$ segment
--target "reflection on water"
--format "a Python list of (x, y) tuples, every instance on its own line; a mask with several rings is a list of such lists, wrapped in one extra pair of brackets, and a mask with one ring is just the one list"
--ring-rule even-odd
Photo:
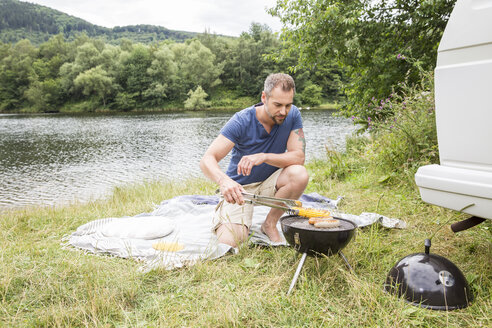
[[(83, 201), (104, 196), (115, 186), (147, 180), (180, 180), (202, 176), (198, 164), (203, 153), (233, 112), (179, 112), (174, 113), (110, 115), (0, 115), (0, 208), (59, 204), (77, 200)], [(332, 116), (330, 111), (302, 111), (307, 144), (307, 160), (324, 156), (325, 146), (328, 142), (338, 148), (343, 147), (345, 136), (355, 129), (349, 120)], [(221, 164), (224, 169), (228, 161), (227, 157)]]

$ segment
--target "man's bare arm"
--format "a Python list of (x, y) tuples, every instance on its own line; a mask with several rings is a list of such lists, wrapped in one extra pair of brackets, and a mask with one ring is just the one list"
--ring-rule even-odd
[(211, 144), (200, 161), (200, 167), (203, 173), (210, 179), (218, 184), (222, 195), (227, 202), (242, 204), (244, 201), (242, 194), (244, 191), (243, 187), (238, 183), (233, 180), (222, 171), (219, 166), (218, 163), (230, 152), (234, 145), (234, 143), (222, 135), (219, 135)]
[(297, 140), (302, 143), (302, 150), (305, 155), (306, 147), (306, 143), (304, 133), (302, 128), (292, 131), (298, 136), (298, 138)]
[(260, 153), (242, 157), (238, 165), (238, 174), (249, 175), (253, 167), (265, 163), (276, 167), (283, 168), (292, 165), (303, 165), (305, 160), (305, 148), (306, 144), (304, 134), (302, 129), (303, 128), (291, 131), (287, 143), (287, 152), (279, 154), (271, 153)]

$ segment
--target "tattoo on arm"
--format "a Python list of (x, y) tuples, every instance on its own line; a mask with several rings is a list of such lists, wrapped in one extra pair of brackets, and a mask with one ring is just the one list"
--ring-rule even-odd
[(303, 151), (305, 154), (306, 147), (306, 143), (303, 131), (304, 130), (298, 129), (294, 131), (299, 137), (299, 139), (298, 140), (302, 142), (303, 147)]

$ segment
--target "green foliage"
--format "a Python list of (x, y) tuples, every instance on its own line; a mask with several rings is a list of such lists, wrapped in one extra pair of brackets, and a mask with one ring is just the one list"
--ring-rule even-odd
[(189, 90), (188, 94), (188, 98), (184, 103), (185, 110), (186, 109), (193, 109), (193, 110), (205, 108), (209, 106), (209, 102), (205, 100), (208, 96), (207, 93), (203, 90), (201, 86), (199, 85), (196, 89), (195, 91), (191, 90)]
[[(398, 82), (418, 83), (420, 76), (420, 70), (431, 70), (435, 64), (438, 45), (455, 0), (420, 1), (416, 0), (379, 1), (361, 0), (356, 1), (317, 0), (279, 1), (270, 13), (280, 18), (283, 23), (282, 38), (286, 43), (277, 59), (289, 56), (294, 52), (298, 53), (299, 59), (293, 66), (297, 69), (338, 61), (347, 75), (347, 82), (344, 87), (347, 98), (346, 114), (358, 115), (373, 97), (380, 99), (388, 97), (394, 90), (399, 92)], [(416, 59), (412, 62), (399, 60), (406, 57)]]
[(306, 86), (302, 92), (296, 96), (300, 99), (302, 105), (305, 106), (319, 106), (322, 102), (322, 88), (315, 84), (311, 83)]
[(369, 163), (362, 157), (368, 144), (371, 141), (367, 138), (358, 136), (351, 136), (346, 139), (345, 152), (342, 153), (335, 150), (333, 145), (329, 145), (325, 146), (326, 150), (326, 159), (318, 160), (308, 164), (308, 166), (313, 168), (316, 172), (312, 177), (313, 181), (317, 182), (327, 180), (325, 179), (344, 180), (354, 174), (359, 174), (367, 171)]
[(106, 97), (111, 93), (113, 84), (113, 79), (108, 76), (107, 72), (103, 70), (99, 65), (86, 71), (78, 75), (74, 82), (75, 87), (82, 90), (82, 93), (87, 96), (93, 95), (97, 95), (102, 101), (104, 106), (106, 106)]
[(14, 47), (3, 48), (6, 50), (1, 61), (0, 72), (0, 110), (10, 110), (22, 107), (25, 103), (24, 93), (28, 90), (30, 81), (35, 74), (33, 67), (33, 63), (34, 59), (37, 55), (38, 50), (27, 40), (19, 41)]
[(428, 73), (419, 85), (414, 86), (402, 85), (402, 93), (395, 95), (392, 99), (388, 99), (375, 110), (389, 108), (395, 113), (394, 117), (389, 117), (382, 121), (370, 122), (369, 127), (374, 140), (371, 147), (367, 148), (366, 157), (370, 162), (376, 163), (380, 172), (389, 174), (396, 173), (401, 174), (407, 171), (414, 172), (420, 166), (433, 163), (437, 163), (439, 159), (438, 154), (437, 136), (435, 119), (433, 75)]
[(380, 181), (387, 183), (409, 183), (413, 185), (414, 175), (418, 167), (433, 163), (438, 163), (439, 159), (435, 118), (433, 86), (433, 74), (426, 73), (419, 84), (412, 86), (405, 84), (401, 85), (402, 93), (381, 101), (374, 112), (391, 110), (395, 115), (378, 121), (368, 117), (363, 121), (356, 117), (352, 118), (360, 124), (365, 123), (368, 129), (364, 135), (353, 137), (347, 140), (346, 152), (342, 154), (331, 150), (327, 151), (327, 164), (323, 171), (326, 177), (343, 179), (354, 173), (359, 173), (368, 170), (381, 177)]
[(188, 90), (192, 88), (200, 85), (207, 91), (221, 83), (219, 77), (222, 72), (222, 68), (223, 64), (215, 62), (215, 55), (198, 40), (194, 40), (181, 44), (176, 43), (171, 46), (177, 68), (176, 76), (177, 82), (174, 89), (174, 97), (179, 99), (184, 98)]
[(138, 103), (143, 101), (143, 92), (151, 86), (152, 80), (147, 72), (150, 67), (152, 62), (152, 58), (149, 47), (140, 44), (133, 47), (132, 51), (126, 56), (121, 59), (121, 68), (118, 74), (117, 80), (119, 84), (127, 94), (131, 94), (135, 95), (134, 100)]
[[(110, 32), (110, 29), (91, 24), (79, 18), (74, 17), (44, 6), (13, 0), (2, 0), (0, 3), (0, 30), (8, 29), (13, 32), (17, 30), (22, 33), (17, 34), (18, 38), (8, 40), (8, 42), (16, 42), (24, 38), (29, 38), (32, 31), (36, 37), (31, 41), (39, 40), (41, 35), (42, 41), (47, 41), (49, 37), (63, 32), (66, 37), (70, 36), (74, 37), (75, 33), (83, 31), (92, 36)], [(7, 41), (4, 33), (0, 34), (2, 40)]]
[(62, 95), (62, 89), (61, 85), (60, 80), (48, 79), (41, 82), (37, 81), (32, 83), (29, 88), (24, 95), (27, 99), (30, 105), (30, 110), (36, 112), (52, 112), (57, 110), (61, 103)]
[(231, 90), (222, 86), (213, 90), (213, 91), (210, 95), (210, 107), (217, 109), (219, 108), (232, 109), (240, 109), (248, 107), (254, 104), (259, 102), (259, 97), (241, 96), (241, 92), (237, 90)]
[[(26, 40), (13, 45), (0, 44), (0, 111), (46, 111), (69, 110), (66, 104), (84, 103), (75, 110), (97, 110), (98, 106), (115, 110), (127, 110), (180, 108), (185, 100), (189, 98), (188, 92), (200, 86), (206, 94), (211, 95), (211, 105), (217, 108), (235, 109), (248, 107), (259, 101), (265, 77), (271, 72), (286, 71), (288, 64), (296, 60), (294, 56), (281, 61), (273, 61), (267, 54), (278, 51), (282, 44), (266, 25), (252, 24), (250, 31), (237, 38), (226, 38), (205, 33), (198, 39), (189, 40), (183, 43), (167, 42), (150, 45), (135, 43), (128, 39), (122, 40), (118, 46), (112, 45), (84, 34), (79, 35), (72, 41), (67, 42), (62, 34), (58, 34), (36, 48)], [(315, 70), (300, 70), (293, 74), (298, 90), (303, 90), (305, 104), (319, 104), (321, 98), (336, 98), (339, 89), (340, 73), (330, 64), (321, 65)]]
[(117, 108), (122, 110), (125, 111), (131, 110), (137, 108), (137, 103), (135, 99), (136, 99), (137, 95), (135, 94), (130, 94), (125, 92), (122, 92), (118, 93), (115, 99), (115, 104)]
[(228, 80), (236, 85), (238, 89), (242, 91), (244, 95), (259, 95), (263, 89), (263, 83), (266, 75), (275, 71), (282, 71), (274, 62), (267, 59), (263, 55), (272, 52), (280, 46), (280, 42), (271, 32), (268, 26), (253, 23), (250, 29), (250, 33), (243, 32), (239, 38), (233, 62), (231, 64), (234, 66), (227, 68), (232, 72), (230, 77), (234, 80)]
[(0, 0), (0, 40), (9, 43), (15, 43), (23, 39), (28, 39), (34, 44), (38, 45), (49, 40), (53, 35), (62, 34), (68, 40), (73, 40), (81, 33), (85, 33), (89, 36), (99, 38), (111, 44), (118, 44), (123, 39), (128, 39), (140, 43), (153, 43), (169, 39), (179, 41), (183, 41), (194, 37), (199, 33), (170, 30), (160, 26), (146, 25), (139, 25), (108, 28), (92, 24), (84, 20), (58, 11), (47, 7), (35, 4), (13, 0)]
[(150, 101), (152, 105), (160, 105), (168, 97), (167, 94), (169, 91), (170, 86), (174, 84), (177, 78), (177, 72), (178, 68), (176, 63), (174, 60), (174, 54), (168, 45), (162, 45), (153, 52), (153, 60), (147, 71), (153, 82), (149, 89), (145, 91), (144, 97), (148, 100), (151, 99)]
[(181, 42), (196, 37), (200, 33), (171, 30), (161, 26), (140, 24), (136, 25), (122, 26), (124, 27), (117, 26), (102, 35), (98, 33), (98, 36), (102, 36), (104, 41), (114, 44), (118, 44), (123, 39), (128, 39), (136, 43), (143, 43), (145, 44), (156, 43), (160, 41), (171, 40)]

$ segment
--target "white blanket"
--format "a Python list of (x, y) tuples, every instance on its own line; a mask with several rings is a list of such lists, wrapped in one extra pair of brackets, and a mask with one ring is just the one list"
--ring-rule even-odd
[[(200, 260), (217, 258), (223, 256), (229, 252), (237, 252), (231, 246), (219, 243), (215, 235), (211, 230), (213, 213), (219, 198), (215, 196), (187, 196), (177, 197), (162, 202), (153, 212), (141, 214), (133, 217), (117, 218), (105, 218), (89, 222), (81, 226), (73, 233), (64, 237), (64, 245), (71, 246), (96, 254), (105, 254), (125, 258), (131, 258), (143, 261), (142, 270), (147, 271), (159, 267), (171, 269), (193, 264)], [(364, 213), (359, 216), (339, 213), (341, 217), (352, 221), (361, 227), (375, 223), (379, 223), (388, 228), (405, 228), (405, 223), (401, 220), (392, 219), (373, 213)], [(259, 229), (270, 208), (262, 206), (257, 206), (254, 211), (253, 222), (250, 233), (250, 242), (257, 244), (276, 246), (288, 244), (284, 241), (278, 243), (272, 243)], [(313, 193), (301, 196), (302, 206), (316, 208), (336, 208), (341, 196), (335, 201)], [(156, 250), (153, 245), (160, 242), (181, 244), (184, 248), (176, 251), (166, 251)], [(280, 222), (277, 227), (281, 231)]]

